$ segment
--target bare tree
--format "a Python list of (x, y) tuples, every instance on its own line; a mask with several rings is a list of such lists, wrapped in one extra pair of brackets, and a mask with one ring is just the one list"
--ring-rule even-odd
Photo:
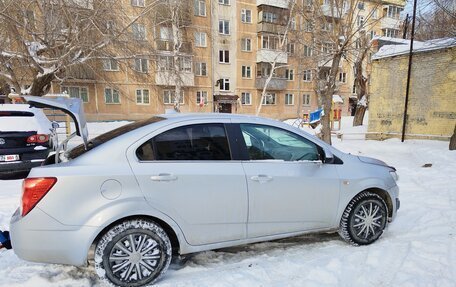
[(358, 39), (359, 47), (354, 65), (354, 84), (356, 92), (357, 98), (357, 105), (353, 122), (353, 126), (361, 126), (363, 123), (364, 116), (367, 109), (368, 101), (369, 100), (367, 90), (368, 75), (365, 74), (366, 58), (371, 47), (371, 42), (366, 35), (365, 31), (360, 31), (360, 36)]
[[(321, 132), (321, 138), (326, 142), (331, 144), (331, 138), (330, 115), (333, 96), (339, 89), (338, 77), (342, 66), (342, 62), (354, 63), (358, 60), (359, 64), (363, 62), (365, 58), (365, 54), (360, 49), (360, 42), (367, 32), (370, 31), (381, 17), (377, 11), (382, 1), (376, 0), (368, 2), (371, 8), (365, 9), (363, 5), (367, 5), (364, 1), (352, 0), (326, 0), (322, 2), (309, 0), (304, 2), (304, 4), (299, 10), (305, 27), (302, 31), (306, 32), (311, 35), (300, 37), (302, 44), (312, 47), (312, 77), (319, 102), (323, 108), (323, 114), (321, 118), (322, 129)], [(362, 72), (359, 73), (361, 77)]]
[(264, 84), (262, 91), (260, 101), (256, 113), (257, 117), (260, 113), (263, 105), (264, 100), (268, 94), (268, 88), (271, 81), (276, 74), (277, 69), (283, 69), (288, 66), (283, 64), (279, 62), (279, 58), (283, 57), (287, 52), (288, 35), (290, 30), (293, 19), (294, 13), (295, 1), (291, 0), (289, 5), (289, 9), (287, 10), (286, 15), (281, 15), (282, 18), (285, 19), (285, 26), (283, 30), (276, 33), (277, 41), (275, 45), (278, 45), (276, 50), (280, 53), (274, 53), (272, 57), (268, 60), (267, 64), (269, 65), (269, 73), (266, 78)]
[(73, 77), (75, 73), (95, 72), (99, 69), (101, 60), (113, 57), (120, 59), (131, 59), (137, 46), (129, 44), (138, 40), (138, 36), (145, 31), (136, 23), (141, 19), (145, 18), (159, 1), (148, 1), (148, 6), (135, 16), (124, 13), (120, 1), (98, 0), (1, 0), (0, 5), (0, 78), (18, 93), (40, 96), (46, 94), (49, 90), (53, 81), (58, 80), (62, 82), (69, 78)]
[(456, 3), (452, 0), (426, 0), (418, 7), (420, 11), (417, 17), (415, 36), (416, 40), (429, 40), (439, 38), (452, 37), (456, 37)]
[(456, 124), (454, 130), (452, 137), (450, 138), (449, 149), (450, 150), (456, 150)]
[[(165, 81), (169, 86), (174, 86), (174, 95), (173, 99), (175, 111), (180, 112), (180, 104), (182, 99), (183, 89), (189, 76), (187, 72), (191, 71), (192, 62), (189, 53), (189, 47), (188, 34), (190, 30), (191, 22), (191, 12), (192, 6), (190, 1), (176, 0), (165, 0), (160, 3), (156, 10), (156, 21), (159, 25), (161, 37), (169, 43), (171, 47), (168, 47), (169, 55), (164, 54), (157, 56), (163, 60), (158, 62), (158, 68), (164, 70), (161, 76), (166, 78)], [(167, 57), (168, 61), (163, 61)]]

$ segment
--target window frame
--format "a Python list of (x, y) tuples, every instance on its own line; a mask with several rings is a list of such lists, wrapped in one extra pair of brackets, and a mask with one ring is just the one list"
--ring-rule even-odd
[[(174, 98), (173, 93), (175, 93), (175, 90), (171, 89), (166, 89), (162, 90), (162, 103), (165, 105), (174, 105)], [(182, 95), (180, 98), (180, 105), (184, 105), (185, 104), (184, 99), (185, 94), (183, 90), (181, 90)], [(165, 95), (166, 93), (170, 94), (166, 96), (170, 97), (169, 98), (169, 102), (165, 102)]]
[(219, 64), (230, 64), (230, 50), (219, 50)]
[[(81, 99), (83, 103), (89, 103), (90, 101), (89, 94), (89, 90), (88, 86), (67, 85), (66, 85), (62, 85), (60, 90), (63, 94), (66, 91), (69, 97), (72, 98), (77, 98)], [(78, 88), (78, 97), (72, 97), (68, 90), (71, 88)], [(87, 100), (88, 101), (84, 101), (84, 99), (81, 95), (81, 89), (85, 89), (86, 92), (85, 92)]]
[[(150, 105), (150, 91), (151, 90), (143, 88), (145, 89), (137, 89), (135, 90), (136, 102), (137, 105)], [(148, 103), (145, 103), (144, 98), (145, 100), (145, 97), (144, 92), (147, 91), (148, 93), (147, 98), (148, 96)], [(142, 93), (141, 94), (141, 102), (138, 102), (138, 92)]]
[[(272, 106), (277, 105), (277, 94), (274, 92), (269, 92), (264, 96), (266, 97), (262, 97), (262, 105), (265, 106)], [(268, 96), (273, 98), (273, 103), (269, 103), (267, 102), (267, 98)]]
[[(206, 17), (207, 16), (206, 7), (206, 1), (204, 0), (194, 0), (194, 16), (202, 17)], [(202, 15), (201, 11), (205, 11), (204, 12)], [(201, 8), (204, 7), (203, 9)]]
[(243, 65), (241, 67), (241, 77), (244, 79), (252, 79), (252, 70), (251, 66)]
[[(208, 76), (207, 69), (207, 63), (205, 62), (195, 62), (195, 76), (202, 77), (206, 77)], [(204, 63), (204, 69), (202, 68), (203, 66)], [(201, 72), (205, 71), (204, 72), (204, 73)]]
[(230, 27), (230, 22), (229, 20), (219, 19), (219, 23), (218, 30), (219, 34), (222, 35), (229, 36), (231, 34)]
[[(143, 73), (145, 74), (149, 72), (149, 63), (148, 59), (144, 58), (134, 58), (134, 69), (136, 72)], [(138, 68), (138, 63), (140, 69), (136, 69)], [(145, 61), (145, 65), (144, 67), (144, 63)]]
[[(205, 123), (198, 123), (186, 124), (172, 127), (166, 130), (154, 135), (150, 138), (141, 143), (135, 147), (133, 153), (139, 163), (147, 163), (170, 162), (182, 163), (199, 162), (230, 162), (234, 160), (240, 156), (236, 155), (236, 151), (232, 146), (232, 133), (228, 124), (224, 122), (209, 122)], [(159, 159), (158, 154), (157, 142), (156, 140), (159, 136), (177, 129), (194, 127), (192, 126), (206, 126), (221, 127), (223, 128), (226, 141), (226, 146), (229, 157), (229, 159)], [(138, 150), (147, 144), (151, 144), (153, 155), (153, 159), (141, 159), (138, 155)]]
[[(130, 1), (131, 5), (131, 6), (135, 7), (139, 7), (144, 8), (146, 5), (146, 0), (132, 0)], [(139, 4), (143, 3), (142, 4), (142, 5)]]
[[(244, 52), (252, 52), (252, 39), (250, 38), (241, 38), (241, 51)], [(249, 48), (247, 49), (244, 48)]]
[(201, 47), (206, 48), (207, 46), (207, 34), (205, 32), (201, 32), (197, 31), (195, 32), (194, 33), (195, 47)]
[(241, 22), (245, 24), (252, 24), (252, 10), (250, 9), (242, 8), (241, 11)]
[[(288, 106), (293, 106), (294, 104), (294, 94), (290, 93), (286, 93), (285, 96), (285, 105)], [(289, 99), (290, 100), (291, 97), (291, 103), (290, 103)]]
[[(250, 92), (241, 92), (241, 105), (245, 105), (248, 106), (252, 105), (252, 96)], [(248, 99), (248, 104), (246, 100), (246, 99)]]
[[(117, 105), (121, 104), (121, 94), (119, 90), (111, 87), (105, 87), (104, 92), (104, 98), (105, 104), (110, 105)], [(111, 92), (111, 96), (112, 100), (111, 102), (108, 102), (106, 92), (108, 90), (112, 91)], [(114, 101), (114, 92), (117, 92), (118, 96), (118, 102)]]

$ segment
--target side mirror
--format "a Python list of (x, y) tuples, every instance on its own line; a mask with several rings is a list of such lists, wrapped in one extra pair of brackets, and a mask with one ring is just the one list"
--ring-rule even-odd
[(52, 128), (55, 129), (59, 128), (59, 124), (55, 121), (54, 120), (51, 124)]

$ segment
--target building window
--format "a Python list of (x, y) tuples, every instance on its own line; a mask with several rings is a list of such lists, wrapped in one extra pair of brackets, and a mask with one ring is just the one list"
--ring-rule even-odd
[(321, 25), (321, 29), (324, 31), (332, 31), (332, 23), (324, 22)]
[(297, 19), (293, 18), (290, 20), (290, 27), (292, 30), (296, 30), (297, 29), (296, 20)]
[(252, 11), (248, 9), (241, 9), (241, 21), (244, 23), (252, 23)]
[(207, 105), (208, 101), (208, 95), (207, 91), (197, 91), (196, 94), (196, 103), (201, 106), (203, 105)]
[(279, 47), (279, 41), (278, 37), (274, 36), (264, 35), (262, 35), (262, 48), (265, 49), (277, 50)]
[(205, 0), (194, 0), (194, 15), (197, 16), (206, 16), (206, 4)]
[(230, 0), (218, 0), (218, 3), (224, 5), (230, 5)]
[(287, 94), (289, 93), (285, 94), (285, 105), (294, 105), (294, 95), (292, 94)]
[(241, 41), (241, 51), (250, 52), (252, 50), (251, 47), (251, 39), (249, 38), (242, 38)]
[(251, 78), (251, 66), (242, 66), (242, 70), (241, 68), (242, 74), (242, 78)]
[(334, 48), (333, 43), (325, 42), (323, 44), (322, 42), (321, 50), (323, 53), (327, 53), (328, 54), (332, 53), (333, 49)]
[(287, 53), (292, 54), (294, 54), (295, 50), (295, 44), (293, 43), (288, 43), (287, 46)]
[(397, 38), (399, 34), (399, 30), (387, 28), (383, 29), (382, 28), (383, 34), (383, 36), (387, 37), (396, 38)]
[(389, 18), (398, 19), (400, 18), (400, 14), (403, 10), (403, 8), (397, 6), (389, 5), (387, 9), (387, 17)]
[(148, 60), (143, 58), (135, 58), (134, 61), (134, 69), (139, 72), (146, 73), (148, 72)]
[(117, 71), (119, 70), (118, 61), (116, 59), (110, 58), (108, 59), (103, 59), (103, 70), (108, 71)]
[(145, 0), (131, 0), (131, 4), (132, 6), (141, 7), (145, 7)]
[(311, 21), (310, 20), (306, 20), (304, 29), (307, 32), (312, 32), (313, 30), (313, 25)]
[(202, 32), (195, 32), (194, 34), (195, 42), (195, 46), (200, 47), (207, 47), (206, 37), (206, 33)]
[(197, 62), (195, 66), (196, 77), (197, 76), (207, 76), (207, 63), (203, 62)]
[(312, 80), (312, 71), (310, 70), (304, 70), (303, 73), (303, 80), (307, 82), (313, 81)]
[(262, 104), (265, 105), (275, 105), (276, 103), (276, 94), (274, 93), (268, 93), (263, 97), (262, 102)]
[(362, 27), (364, 24), (364, 16), (357, 16), (357, 25), (358, 27)]
[(303, 50), (304, 57), (311, 57), (312, 55), (312, 48), (310, 46), (304, 45), (304, 52)]
[(137, 23), (133, 23), (132, 26), (133, 38), (136, 40), (141, 40), (139, 41), (146, 40), (146, 30), (144, 25), (142, 24)]
[(227, 20), (219, 20), (219, 33), (223, 35), (228, 35), (230, 34), (230, 30), (229, 21)]
[(278, 22), (278, 15), (274, 13), (265, 11), (263, 11), (262, 14), (262, 20), (265, 22), (274, 23)]
[(358, 9), (363, 10), (364, 10), (365, 6), (364, 2), (361, 1), (357, 3), (357, 5)]
[(221, 80), (220, 78), (220, 90), (223, 91), (229, 91), (230, 89), (230, 79), (226, 78), (222, 78)]
[(160, 40), (167, 41), (171, 41), (173, 38), (172, 30), (171, 27), (161, 26), (160, 27)]
[(150, 104), (150, 97), (149, 90), (147, 89), (137, 89), (136, 92), (136, 103), (139, 104)]
[(310, 106), (311, 101), (311, 97), (310, 94), (303, 94), (303, 105), (306, 106)]
[(340, 72), (339, 75), (339, 82), (344, 83), (348, 82), (347, 81), (346, 76), (347, 76), (345, 72)]
[(373, 39), (376, 35), (376, 31), (372, 31), (374, 30), (368, 32), (369, 39)]
[(72, 98), (80, 98), (84, 103), (88, 103), (89, 101), (88, 93), (88, 89), (87, 87), (67, 86), (63, 86), (61, 89), (62, 93), (66, 93), (67, 94)]
[(219, 50), (219, 63), (227, 63), (231, 62), (229, 60), (229, 50)]
[(249, 92), (242, 92), (241, 95), (241, 104), (244, 105), (251, 105), (251, 93)]
[(373, 8), (372, 12), (371, 10), (371, 15), (372, 19), (377, 19), (378, 17), (378, 10), (377, 8)]
[(286, 69), (285, 72), (285, 77), (288, 79), (286, 80), (293, 81), (294, 79), (294, 70), (292, 69)]
[(120, 104), (120, 94), (118, 90), (110, 88), (105, 88), (105, 94), (104, 92), (105, 99), (105, 103), (110, 104)]
[[(174, 104), (175, 98), (175, 90), (163, 90), (163, 103), (166, 104)], [(184, 93), (181, 89), (181, 95), (179, 99), (179, 103), (181, 104), (184, 104)]]

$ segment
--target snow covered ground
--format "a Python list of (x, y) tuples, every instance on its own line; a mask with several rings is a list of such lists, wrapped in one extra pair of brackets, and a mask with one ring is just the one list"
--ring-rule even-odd
[[(333, 137), (333, 145), (346, 152), (379, 158), (396, 167), (400, 176), (401, 206), (396, 221), (389, 225), (383, 236), (373, 245), (362, 247), (354, 247), (342, 242), (336, 234), (313, 235), (195, 254), (184, 261), (172, 264), (171, 268), (157, 286), (440, 286), (456, 286), (456, 151), (448, 152), (448, 143), (435, 141), (407, 141), (402, 144), (399, 140), (377, 141), (364, 141), (360, 135), (345, 135), (343, 142)], [(97, 276), (91, 268), (78, 268), (70, 266), (36, 264), (22, 261), (11, 251), (0, 253), (0, 286), (98, 286)], [(19, 202), (21, 181), (0, 181), (0, 229), (8, 228), (9, 219)], [(125, 124), (125, 122), (89, 124), (89, 132), (98, 133)], [(344, 118), (342, 130), (347, 133), (364, 132), (366, 127), (350, 127), (351, 118)], [(421, 166), (428, 163), (433, 165), (426, 168)]]

